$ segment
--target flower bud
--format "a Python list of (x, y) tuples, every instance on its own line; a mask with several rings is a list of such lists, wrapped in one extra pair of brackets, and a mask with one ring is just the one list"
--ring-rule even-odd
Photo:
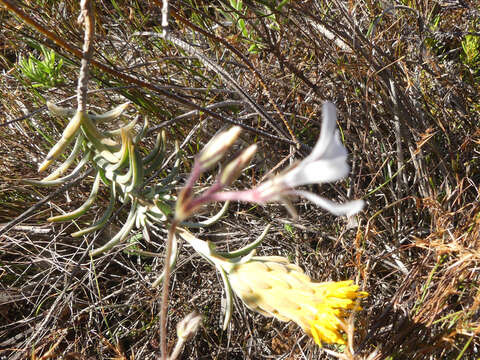
[(223, 156), (227, 150), (231, 147), (236, 140), (242, 130), (239, 126), (235, 126), (222, 132), (211, 139), (200, 153), (197, 159), (201, 165), (203, 172), (207, 170), (217, 163)]
[(188, 315), (177, 324), (177, 335), (179, 339), (186, 341), (194, 335), (198, 329), (202, 319), (201, 315), (194, 311)]
[(222, 172), (220, 176), (220, 181), (223, 186), (227, 186), (233, 183), (237, 179), (240, 174), (250, 161), (255, 153), (257, 149), (257, 145), (253, 144), (246, 149), (236, 158), (229, 163)]

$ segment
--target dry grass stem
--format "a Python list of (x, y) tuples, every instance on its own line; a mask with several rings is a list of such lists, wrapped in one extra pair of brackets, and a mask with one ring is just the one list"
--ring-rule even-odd
[[(477, 360), (480, 356), (480, 36), (480, 8), (477, 1), (398, 0), (390, 3), (366, 1), (265, 1), (195, 0), (136, 2), (100, 1), (0, 0), (0, 237), (0, 358), (8, 359), (157, 359), (171, 354), (177, 342), (174, 326), (195, 310), (204, 318), (195, 335), (181, 344), (179, 359), (456, 359)], [(71, 236), (99, 221), (110, 204), (110, 187), (101, 183), (88, 211), (73, 221), (47, 223), (47, 219), (76, 210), (89, 198), (97, 167), (81, 172), (64, 186), (42, 187), (25, 183), (24, 179), (38, 179), (38, 166), (62, 136), (67, 120), (49, 115), (45, 100), (75, 110), (75, 93), (79, 110), (93, 117), (128, 101), (131, 105), (124, 119), (95, 124), (102, 134), (113, 134), (120, 126), (130, 126), (138, 157), (144, 159), (157, 144), (157, 135), (165, 130), (165, 156), (146, 171), (144, 188), (168, 182), (172, 198), (164, 202), (171, 210), (193, 167), (194, 159), (214, 133), (235, 124), (244, 129), (218, 166), (202, 174), (191, 190), (199, 195), (212, 186), (220, 173), (252, 143), (259, 147), (248, 166), (225, 191), (245, 190), (266, 181), (305, 158), (315, 144), (320, 131), (323, 101), (333, 102), (337, 106), (340, 141), (348, 149), (349, 178), (332, 184), (307, 184), (300, 189), (341, 203), (362, 198), (367, 206), (356, 217), (334, 217), (301, 198), (289, 199), (299, 218), (292, 219), (282, 204), (257, 205), (232, 201), (223, 214), (222, 203), (208, 203), (188, 219), (193, 236), (213, 243), (219, 253), (242, 249), (260, 236), (268, 223), (272, 225), (256, 252), (258, 256), (278, 255), (301, 267), (309, 278), (324, 282), (351, 279), (369, 294), (341, 330), (345, 345), (326, 344), (321, 349), (296, 325), (253, 313), (237, 300), (228, 328), (222, 331), (225, 292), (222, 276), (186, 242), (180, 244), (175, 267), (166, 273), (164, 287), (151, 288), (165, 268), (164, 253), (170, 258), (168, 227), (173, 211), (145, 231), (133, 227), (116, 246), (92, 259), (89, 251), (103, 247), (126, 225), (130, 202), (118, 199), (104, 228), (76, 237)], [(52, 167), (67, 161), (67, 152), (50, 161)], [(118, 174), (127, 176), (127, 165)], [(204, 227), (217, 214), (216, 222)], [(82, 24), (75, 21), (82, 12)]]

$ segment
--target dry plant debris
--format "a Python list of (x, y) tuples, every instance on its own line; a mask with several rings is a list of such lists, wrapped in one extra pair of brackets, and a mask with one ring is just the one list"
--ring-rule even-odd
[[(363, 309), (346, 325), (347, 345), (319, 347), (297, 327), (255, 314), (239, 306), (227, 331), (221, 331), (222, 280), (210, 265), (196, 258), (186, 246), (181, 249), (172, 276), (168, 348), (175, 346), (175, 325), (195, 308), (204, 318), (196, 336), (186, 342), (182, 357), (188, 359), (326, 359), (335, 356), (359, 359), (477, 359), (480, 355), (480, 282), (479, 131), (480, 111), (479, 6), (476, 1), (395, 1), (390, 3), (361, 1), (242, 1), (182, 1), (170, 2), (170, 32), (195, 48), (195, 54), (158, 37), (133, 35), (148, 32), (161, 33), (162, 3), (96, 1), (96, 33), (89, 86), (89, 110), (100, 113), (128, 100), (142, 117), (148, 117), (150, 128), (140, 144), (143, 156), (153, 149), (157, 133), (164, 128), (171, 155), (178, 139), (185, 159), (178, 181), (183, 185), (194, 163), (190, 161), (213, 134), (232, 122), (244, 126), (239, 145), (257, 143), (258, 150), (252, 163), (233, 185), (232, 189), (248, 188), (285, 169), (293, 160), (301, 160), (310, 152), (298, 143), (313, 147), (320, 131), (321, 105), (325, 99), (337, 104), (342, 141), (348, 149), (352, 172), (347, 181), (308, 189), (339, 202), (362, 197), (368, 205), (354, 222), (330, 216), (301, 199), (294, 204), (300, 215), (295, 221), (278, 205), (252, 206), (236, 202), (219, 222), (195, 235), (214, 242), (219, 252), (244, 246), (261, 234), (267, 222), (273, 225), (258, 251), (259, 256), (281, 255), (304, 268), (309, 277), (322, 281), (354, 279), (371, 295), (361, 302)], [(108, 226), (88, 237), (73, 238), (71, 234), (99, 219), (109, 203), (109, 190), (101, 188), (88, 214), (72, 223), (46, 224), (47, 217), (78, 208), (89, 196), (93, 178), (88, 176), (58, 191), (25, 184), (18, 180), (37, 178), (37, 168), (66, 126), (65, 120), (48, 115), (46, 99), (64, 107), (73, 107), (84, 29), (75, 23), (80, 9), (77, 1), (25, 0), (14, 3), (36, 23), (65, 42), (59, 44), (2, 6), (10, 1), (2, 0), (0, 10), (0, 115), (0, 226), (32, 209), (22, 221), (7, 231), (0, 231), (0, 355), (10, 359), (61, 357), (68, 359), (97, 358), (152, 359), (159, 356), (159, 290), (149, 287), (163, 269), (162, 257), (146, 257), (120, 247), (92, 261), (87, 250), (107, 242), (124, 225), (128, 209), (118, 208)], [(63, 63), (54, 86), (32, 86), (41, 82), (22, 71), (18, 61), (31, 55), (42, 62), (41, 45), (52, 50)], [(166, 234), (160, 231), (138, 245), (138, 250), (154, 253), (163, 252)], [(194, 221), (203, 221), (220, 210), (221, 205), (211, 203)], [(216, 177), (204, 175), (195, 186), (198, 192), (210, 186)], [(205, 63), (201, 57), (213, 60), (230, 78)], [(252, 102), (264, 110), (260, 117)]]

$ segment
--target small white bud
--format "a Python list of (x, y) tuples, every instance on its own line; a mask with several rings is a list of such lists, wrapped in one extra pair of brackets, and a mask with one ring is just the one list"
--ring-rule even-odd
[(222, 172), (220, 176), (220, 182), (225, 186), (232, 184), (238, 177), (245, 167), (250, 161), (255, 153), (257, 149), (257, 145), (253, 144), (246, 149), (236, 158), (229, 163)]
[(177, 335), (179, 339), (186, 341), (193, 336), (196, 332), (202, 320), (201, 315), (194, 311), (188, 315), (177, 324)]
[(220, 133), (212, 138), (203, 149), (198, 156), (198, 160), (202, 167), (203, 171), (207, 170), (217, 163), (223, 156), (227, 150), (231, 147), (238, 137), (242, 129), (238, 126), (234, 126), (228, 130)]

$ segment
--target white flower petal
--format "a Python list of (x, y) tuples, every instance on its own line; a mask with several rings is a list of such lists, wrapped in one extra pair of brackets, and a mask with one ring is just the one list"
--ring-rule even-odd
[(342, 156), (337, 158), (325, 160), (318, 160), (305, 163), (304, 160), (295, 168), (283, 175), (283, 181), (287, 186), (291, 188), (307, 184), (318, 183), (318, 184), (336, 181), (347, 176), (350, 170), (350, 169), (346, 161), (346, 156)]
[(336, 123), (336, 108), (334, 104), (326, 102), (323, 106), (323, 119), (320, 137), (311, 154), (302, 161), (295, 167), (280, 175), (270, 180), (259, 185), (255, 190), (255, 194), (256, 202), (262, 203), (279, 200), (285, 198), (289, 195), (297, 195), (302, 196), (335, 215), (346, 215), (350, 216), (360, 211), (363, 207), (364, 203), (362, 200), (358, 200), (340, 204), (333, 202), (306, 191), (294, 190), (298, 186), (315, 183), (320, 184), (339, 180), (347, 176), (350, 170), (347, 160), (348, 153), (340, 138)]
[(346, 149), (340, 141), (336, 123), (337, 115), (336, 107), (333, 103), (325, 102), (322, 108), (322, 124), (320, 136), (312, 152), (304, 161), (308, 162), (322, 158), (330, 158), (342, 155), (347, 155)]
[(340, 139), (340, 134), (338, 130), (336, 130), (333, 138), (329, 146), (324, 152), (321, 158), (326, 159), (332, 159), (336, 157), (343, 156), (347, 157), (348, 153), (347, 150), (343, 144)]
[(298, 190), (293, 192), (296, 195), (301, 196), (316, 204), (318, 206), (324, 209), (337, 216), (343, 215), (350, 216), (354, 215), (363, 209), (364, 205), (364, 200), (356, 200), (340, 204), (328, 200), (310, 192)]

